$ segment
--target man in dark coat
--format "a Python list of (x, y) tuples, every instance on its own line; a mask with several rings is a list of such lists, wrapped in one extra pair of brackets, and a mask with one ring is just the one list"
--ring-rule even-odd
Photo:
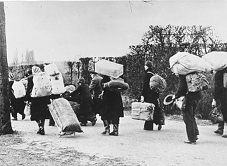
[(174, 99), (176, 99), (182, 96), (185, 96), (185, 108), (182, 109), (183, 117), (184, 122), (186, 126), (186, 129), (188, 140), (185, 141), (185, 143), (192, 144), (196, 144), (196, 142), (198, 138), (199, 132), (195, 119), (195, 112), (198, 102), (201, 98), (201, 93), (200, 91), (194, 92), (188, 92), (188, 88), (185, 75), (179, 75), (179, 87)]
[(145, 65), (145, 75), (143, 83), (143, 87), (141, 95), (141, 102), (153, 103), (155, 105), (155, 109), (154, 114), (153, 121), (145, 121), (144, 128), (144, 130), (153, 130), (153, 124), (154, 122), (157, 126), (158, 124), (158, 130), (161, 130), (163, 122), (162, 123), (163, 119), (164, 121), (160, 106), (159, 105), (159, 100), (158, 102), (159, 97), (159, 93), (158, 92), (151, 89), (149, 83), (150, 85), (150, 78), (155, 75), (154, 74), (152, 68), (152, 62), (148, 61), (147, 61)]
[(99, 106), (100, 104), (101, 98), (100, 100), (100, 95), (102, 92), (101, 82), (102, 78), (100, 75), (93, 71), (90, 71), (92, 78), (91, 82), (89, 86), (89, 89), (92, 95), (93, 99), (93, 109), (95, 114), (99, 114), (100, 110)]
[[(218, 130), (214, 131), (217, 134), (222, 135), (224, 130), (224, 123), (227, 122), (227, 88), (224, 87), (223, 82), (223, 77), (224, 73), (227, 73), (227, 68), (223, 68), (225, 69), (216, 72), (214, 78), (215, 82), (214, 83), (214, 92), (213, 94), (215, 103), (218, 105), (220, 105), (221, 111), (222, 112), (224, 121), (219, 123), (218, 126)], [(227, 138), (227, 135), (223, 135), (222, 137)]]
[(86, 126), (87, 125), (87, 121), (91, 121), (93, 127), (95, 125), (97, 120), (94, 112), (93, 111), (93, 104), (91, 96), (88, 85), (85, 84), (85, 82), (84, 78), (80, 78), (78, 84), (79, 82), (79, 85), (77, 89), (71, 93), (70, 92), (71, 99), (69, 100), (74, 101), (75, 101), (80, 104), (80, 109), (79, 107), (78, 113), (76, 113), (78, 117), (78, 119), (81, 123), (82, 126)]

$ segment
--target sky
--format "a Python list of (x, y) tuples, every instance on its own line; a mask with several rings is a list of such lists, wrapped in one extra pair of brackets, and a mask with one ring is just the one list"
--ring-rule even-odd
[(8, 1), (4, 2), (5, 8), (7, 49), (8, 62), (11, 63), (16, 53), (20, 61), (23, 54), (24, 56), (27, 50), (34, 50), (35, 60), (40, 61), (48, 61), (77, 60), (81, 57), (94, 57), (123, 56), (130, 52), (129, 46), (140, 44), (144, 33), (148, 31), (150, 25), (158, 25), (165, 26), (169, 24), (179, 26), (185, 25), (189, 26), (196, 25), (211, 26), (222, 41), (227, 42), (227, 0), (152, 0), (148, 3), (140, 1), (116, 1)]

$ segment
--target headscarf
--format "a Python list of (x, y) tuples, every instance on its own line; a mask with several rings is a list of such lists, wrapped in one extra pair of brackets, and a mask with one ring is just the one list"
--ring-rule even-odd
[(33, 66), (32, 69), (32, 74), (35, 74), (41, 72), (41, 69), (37, 66)]

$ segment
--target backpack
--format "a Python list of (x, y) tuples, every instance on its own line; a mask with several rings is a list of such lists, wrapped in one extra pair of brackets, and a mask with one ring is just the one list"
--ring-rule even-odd
[(16, 99), (17, 98), (21, 98), (25, 96), (26, 94), (26, 90), (24, 85), (22, 81), (21, 80), (19, 81), (14, 81), (13, 85), (12, 86), (13, 93)]
[(191, 73), (187, 75), (186, 76), (186, 80), (188, 88), (188, 92), (194, 92), (206, 90), (208, 89), (209, 82), (207, 81), (206, 76), (200, 73), (194, 72), (196, 73)]
[(167, 84), (164, 78), (156, 74), (150, 78), (150, 83), (149, 81), (150, 89), (153, 90), (154, 90), (158, 92), (158, 93), (162, 93), (165, 89), (167, 86)]

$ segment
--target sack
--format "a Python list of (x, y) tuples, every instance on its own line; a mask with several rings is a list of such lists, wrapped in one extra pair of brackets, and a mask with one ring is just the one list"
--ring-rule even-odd
[(30, 103), (26, 103), (24, 110), (24, 114), (27, 116), (30, 116), (31, 114), (31, 112)]
[(25, 96), (26, 95), (26, 91), (25, 87), (22, 82), (23, 81), (14, 81), (13, 85), (12, 86), (13, 93), (15, 97), (16, 98), (20, 98)]
[(52, 63), (52, 64), (47, 65), (44, 67), (44, 71), (50, 76), (53, 76), (61, 72), (59, 70), (57, 66), (57, 65)]
[(42, 97), (51, 95), (51, 83), (49, 77), (46, 72), (39, 72), (41, 73), (37, 73), (33, 75), (33, 84), (34, 82), (33, 88), (31, 93), (31, 97)]
[(150, 78), (150, 83), (149, 81), (150, 89), (153, 90), (154, 90), (158, 92), (158, 93), (162, 93), (165, 89), (167, 87), (167, 83), (166, 83), (165, 79), (160, 76), (156, 74)]
[(63, 78), (61, 73), (59, 73), (54, 76), (49, 76), (51, 84), (52, 89), (51, 92), (53, 94), (60, 94), (64, 93), (66, 89), (65, 90)]
[(131, 115), (132, 119), (141, 120), (148, 121), (152, 121), (153, 119), (155, 105), (151, 103), (133, 102), (131, 105)]
[(83, 131), (80, 125), (79, 121), (70, 104), (66, 99), (62, 98), (57, 98), (59, 99), (54, 99), (50, 105), (48, 105), (49, 109), (50, 112), (58, 128), (61, 132), (67, 132), (71, 131), (76, 132), (83, 132)]
[(215, 124), (216, 124), (220, 122), (223, 122), (223, 116), (219, 108), (218, 107), (214, 107), (209, 114), (210, 119), (214, 125)]
[(211, 52), (207, 54), (206, 54), (201, 58), (203, 59), (208, 62), (208, 63), (212, 65), (213, 69), (217, 71), (221, 70), (227, 67), (227, 52), (221, 51), (214, 51), (212, 52)]
[(186, 75), (193, 72), (209, 72), (213, 69), (212, 65), (202, 58), (198, 56), (191, 54), (190, 54), (186, 52), (179, 52), (171, 57), (170, 57), (169, 61), (170, 67), (173, 73), (174, 73), (177, 75)]
[(209, 89), (208, 88), (209, 82), (207, 81), (206, 76), (200, 73), (193, 73), (186, 75), (186, 80), (188, 88), (188, 91), (191, 92), (195, 92), (205, 90)]
[(113, 77), (113, 78), (117, 78), (123, 74), (123, 66), (124, 65), (120, 64), (106, 60), (103, 59), (99, 61), (95, 64), (95, 72), (101, 74)]

